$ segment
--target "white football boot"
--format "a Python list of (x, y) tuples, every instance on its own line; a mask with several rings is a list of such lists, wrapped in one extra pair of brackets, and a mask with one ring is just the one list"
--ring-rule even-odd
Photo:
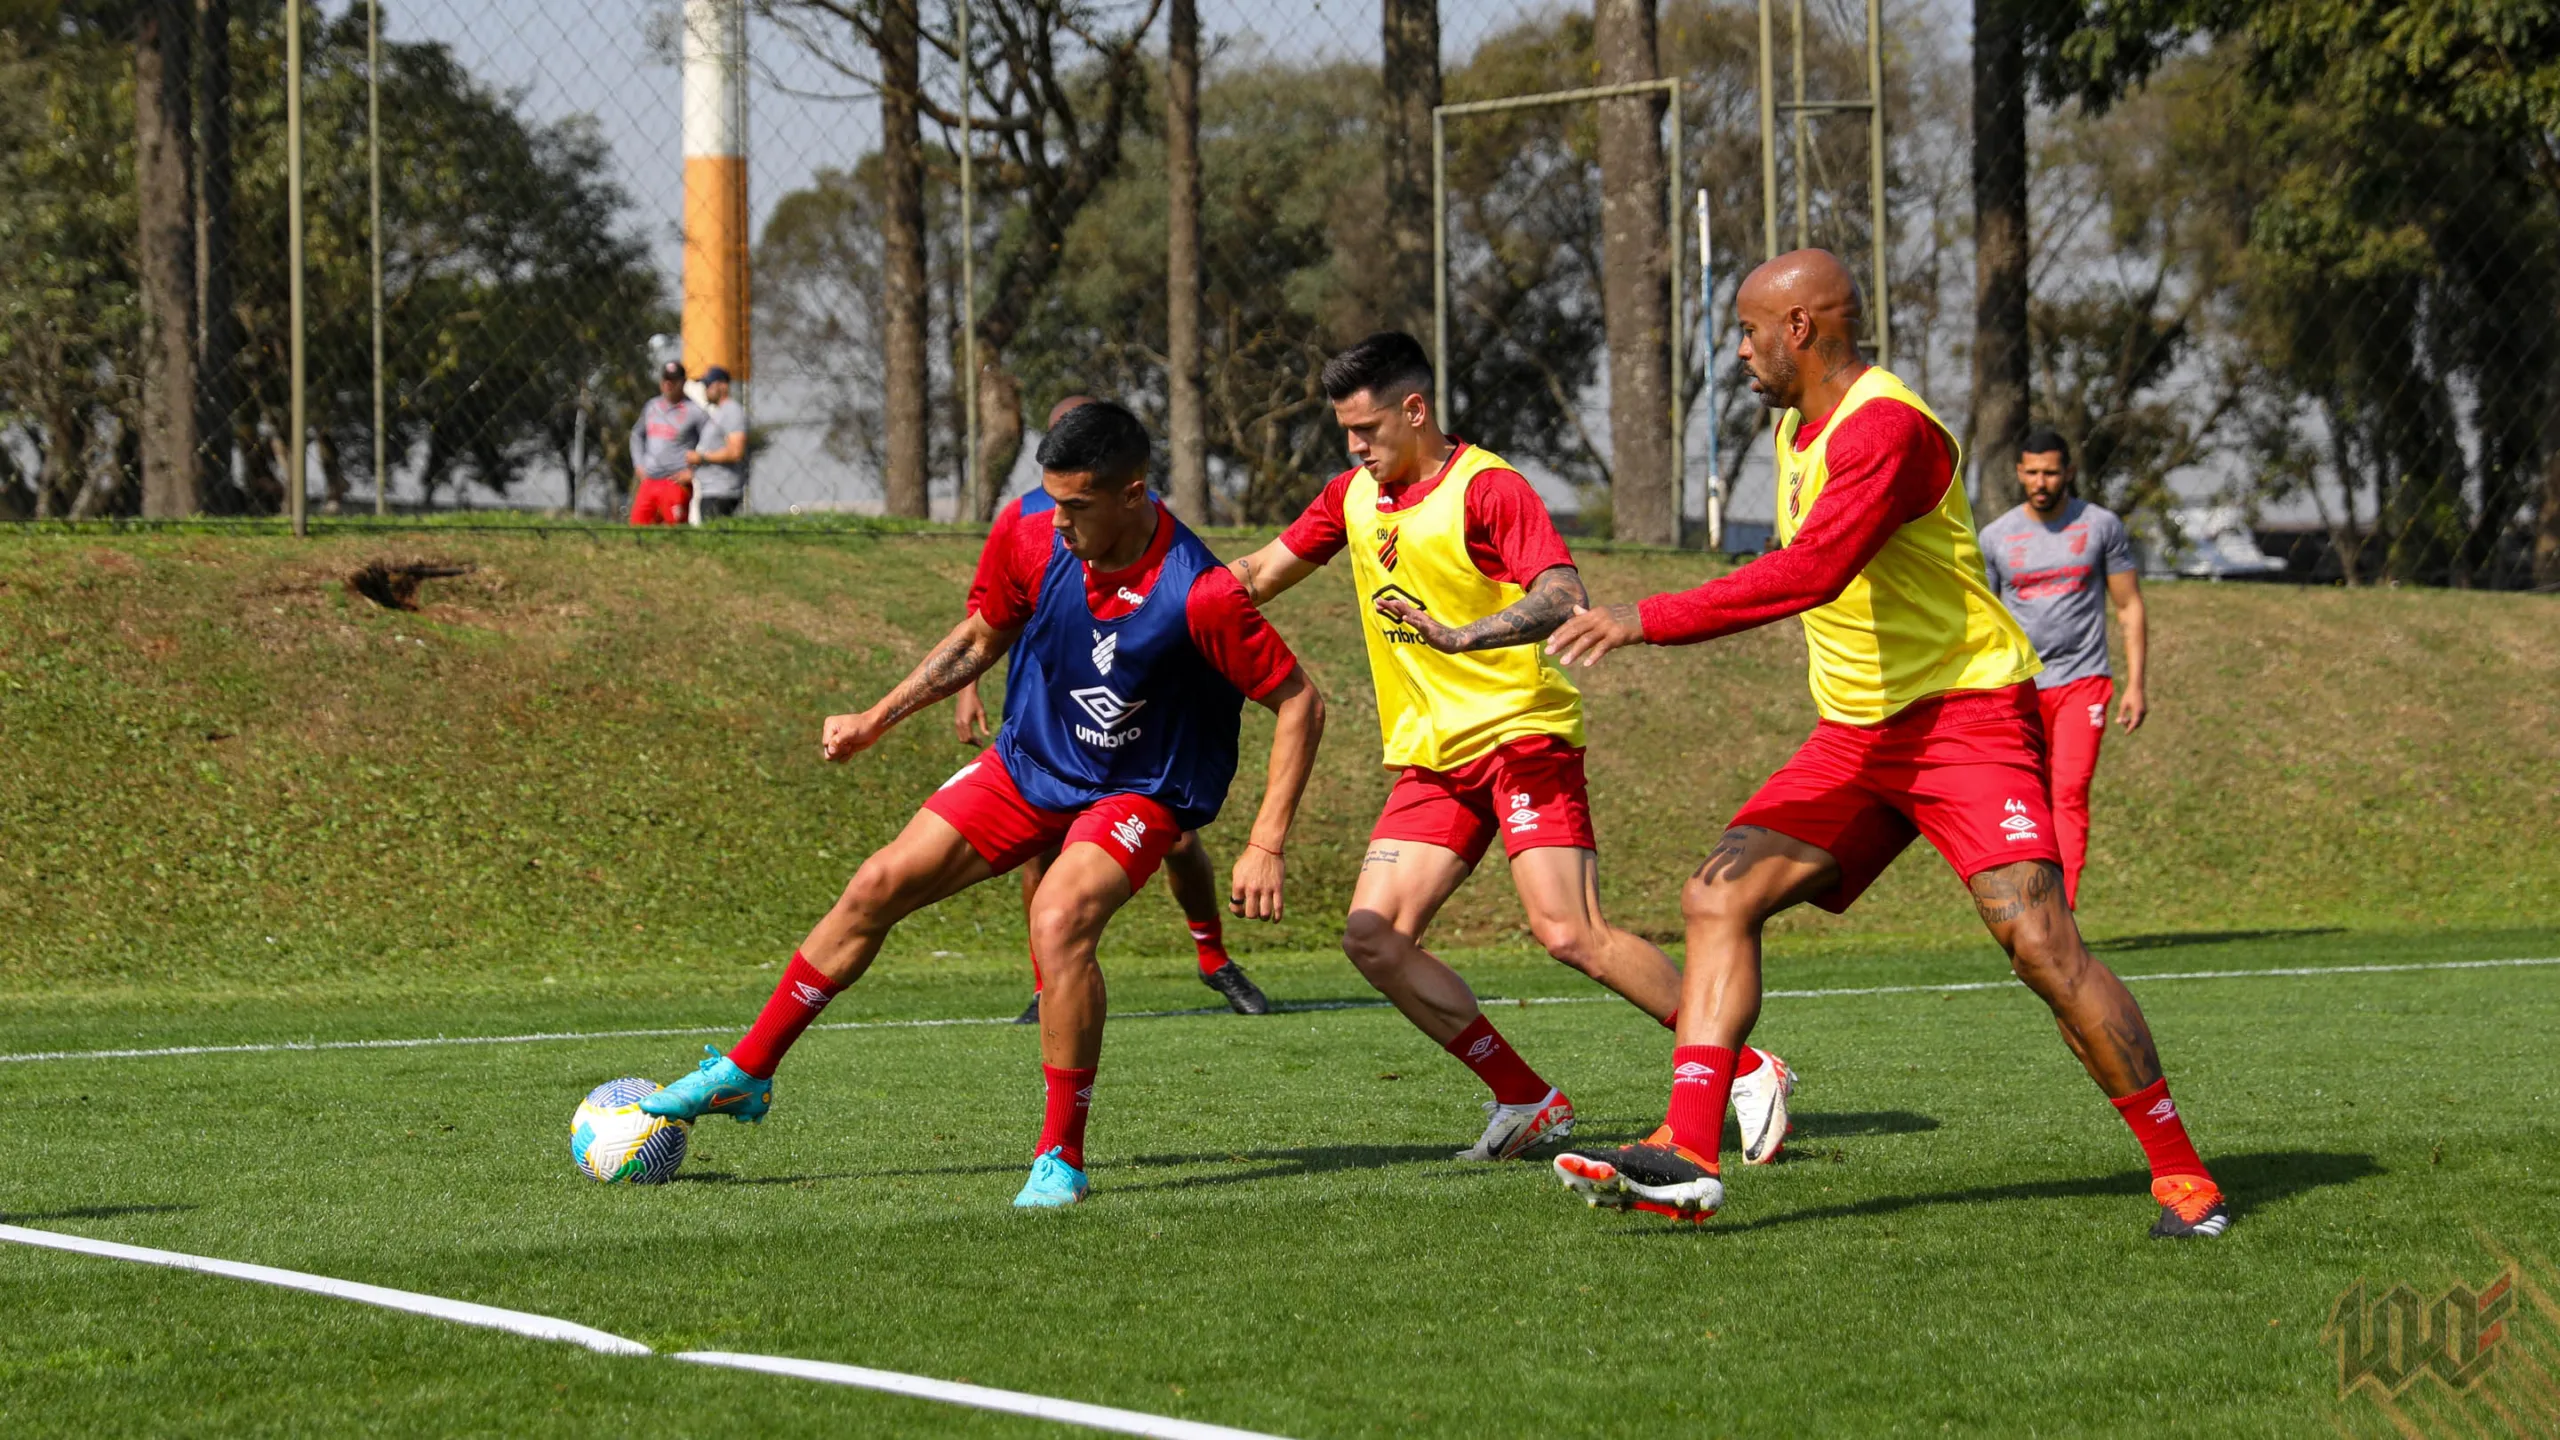
[(1561, 1139), (1572, 1132), (1575, 1116), (1570, 1101), (1558, 1090), (1551, 1088), (1543, 1099), (1533, 1105), (1509, 1106), (1490, 1100), (1483, 1103), (1489, 1118), (1482, 1134), (1474, 1146), (1453, 1156), (1460, 1160), (1491, 1161), (1514, 1159), (1542, 1140)]
[(1749, 1074), (1738, 1076), (1732, 1081), (1731, 1102), (1741, 1142), (1741, 1156), (1747, 1164), (1770, 1164), (1779, 1157), (1790, 1129), (1787, 1102), (1797, 1079), (1789, 1067), (1772, 1052), (1758, 1051), (1763, 1063)]

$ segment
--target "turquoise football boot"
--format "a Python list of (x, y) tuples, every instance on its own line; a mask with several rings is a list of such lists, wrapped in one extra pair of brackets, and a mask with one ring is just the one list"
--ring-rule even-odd
[(1054, 1147), (1036, 1159), (1026, 1183), (1013, 1202), (1017, 1208), (1060, 1208), (1078, 1203), (1090, 1193), (1090, 1181), (1084, 1172), (1062, 1160), (1062, 1147)]
[(760, 1122), (771, 1104), (772, 1080), (749, 1075), (713, 1046), (706, 1044), (707, 1057), (695, 1071), (641, 1098), (636, 1104), (648, 1114), (691, 1121), (714, 1113), (747, 1122)]

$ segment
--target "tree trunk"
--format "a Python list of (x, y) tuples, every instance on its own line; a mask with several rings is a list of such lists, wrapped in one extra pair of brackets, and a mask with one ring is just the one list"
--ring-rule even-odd
[(2026, 433), (2030, 410), (2028, 172), (2022, 0), (1976, 0), (1973, 60), (1973, 144), (1971, 164), (1976, 225), (1977, 293), (1971, 432), (1975, 515), (1985, 521), (2019, 504), (2023, 497), (2015, 477), (2016, 446)]
[(1195, 527), (1210, 519), (1202, 383), (1201, 171), (1198, 150), (1199, 25), (1195, 0), (1170, 0), (1166, 135), (1168, 204), (1167, 298), (1168, 314), (1168, 425), (1171, 454), (1171, 507)]
[(928, 294), (924, 200), (924, 162), (919, 115), (919, 16), (917, 0), (887, 0), (881, 10), (880, 51), (884, 209), (882, 227), (884, 385), (886, 443), (885, 508), (889, 515), (923, 519), (928, 514), (929, 433)]
[(197, 443), (195, 225), (190, 114), (189, 37), (193, 20), (182, 13), (183, 0), (152, 0), (138, 15), (135, 44), (136, 183), (139, 224), (137, 267), (142, 315), (140, 463), (146, 516), (186, 516), (200, 509)]
[(1004, 366), (1000, 353), (991, 350), (982, 338), (979, 348), (980, 373), (976, 399), (979, 406), (979, 445), (976, 460), (977, 484), (955, 518), (984, 522), (991, 521), (1023, 447), (1024, 433), (1019, 379)]
[(196, 0), (197, 247), (198, 271), (198, 436), (201, 478), (209, 500), (231, 494), (234, 435), (240, 396), (238, 366), (243, 337), (235, 299), (236, 240), (231, 95), (230, 0)]
[(2560, 451), (2545, 458), (2532, 553), (2532, 583), (2537, 588), (2560, 587)]
[[(1679, 539), (1671, 453), (1669, 355), (1673, 329), (1668, 305), (1669, 267), (1664, 164), (1660, 140), (1661, 101), (1651, 95), (1600, 101), (1599, 112), (1604, 277), (1603, 296), (1609, 370), (1612, 464), (1611, 500), (1614, 537), (1643, 544), (1674, 545)], [(1654, 0), (1596, 0), (1594, 40), (1603, 85), (1658, 80)]]
[(1436, 0), (1383, 0), (1383, 119), (1387, 265), (1390, 287), (1378, 317), (1383, 328), (1401, 329), (1420, 338), (1427, 349), (1433, 342), (1433, 233), (1431, 151), (1432, 109), (1441, 103), (1440, 30)]

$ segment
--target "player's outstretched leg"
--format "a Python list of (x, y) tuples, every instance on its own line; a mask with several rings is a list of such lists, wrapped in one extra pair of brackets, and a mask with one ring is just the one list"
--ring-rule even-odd
[(2227, 1203), (2189, 1138), (2165, 1080), (2147, 1021), (2124, 983), (2086, 950), (2067, 902), (2062, 868), (2048, 861), (2025, 861), (1979, 872), (1968, 883), (1985, 924), (2009, 954), (2014, 974), (2050, 1006), (2064, 1039), (2140, 1141), (2153, 1176), (2152, 1195), (2162, 1209), (2150, 1233), (2161, 1238), (2214, 1237), (2231, 1223)]
[(899, 836), (864, 861), (834, 906), (810, 932), (748, 1032), (724, 1056), (714, 1050), (695, 1071), (640, 1100), (647, 1113), (690, 1120), (722, 1113), (744, 1121), (759, 1121), (769, 1109), (773, 1074), (784, 1054), (832, 999), (866, 970), (893, 926), (907, 915), (989, 877), (992, 869), (945, 818), (920, 810)]
[[(1055, 851), (1032, 857), (1019, 868), (1022, 901), (1026, 927), (1026, 942), (1028, 946), (1029, 925), (1035, 897), (1048, 866), (1055, 858)], [(1031, 947), (1030, 961), (1034, 982), (1034, 990), (1030, 1001), (1013, 1023), (1026, 1026), (1040, 1023), (1040, 1007), (1044, 982), (1041, 964), (1035, 947)]]
[(1091, 1190), (1084, 1168), (1085, 1133), (1101, 1048), (1108, 1002), (1095, 951), (1105, 924), (1132, 894), (1131, 876), (1101, 844), (1070, 843), (1048, 868), (1032, 906), (1031, 941), (1043, 961), (1044, 987), (1040, 1024), (1045, 1102), (1042, 1128), (1030, 1176), (1013, 1203), (1021, 1208), (1053, 1208), (1079, 1203)]
[[(1756, 1136), (1771, 1158), (1784, 1133), (1783, 1102), (1790, 1082), (1781, 1062), (1745, 1044), (1758, 1015), (1761, 996), (1761, 937), (1767, 918), (1830, 887), (1839, 869), (1828, 853), (1766, 829), (1741, 826), (1728, 831), (1682, 891), (1687, 938), (1670, 1099), (1664, 1123), (1643, 1141), (1613, 1150), (1569, 1152), (1554, 1162), (1566, 1186), (1594, 1207), (1641, 1209), (1697, 1222), (1715, 1213), (1724, 1199), (1719, 1160), (1723, 1117), (1743, 1072), (1754, 1077), (1742, 1125), (1747, 1150)], [(1769, 1139), (1769, 1109), (1775, 1109), (1776, 1143)]]
[(1197, 831), (1186, 831), (1167, 855), (1163, 867), (1169, 889), (1184, 913), (1196, 952), (1201, 982), (1221, 995), (1235, 1014), (1254, 1016), (1269, 1014), (1271, 1002), (1224, 949), (1220, 891), (1213, 861)]
[(1515, 1158), (1536, 1143), (1569, 1135), (1574, 1121), (1571, 1102), (1524, 1061), (1486, 1018), (1466, 981), (1420, 945), (1419, 936), (1472, 866), (1461, 854), (1445, 847), (1406, 840), (1373, 840), (1352, 900), (1342, 945), (1355, 967), (1417, 1027), (1477, 1075), (1490, 1088), (1486, 1124), (1475, 1145), (1456, 1154), (1459, 1159), (1498, 1160)]

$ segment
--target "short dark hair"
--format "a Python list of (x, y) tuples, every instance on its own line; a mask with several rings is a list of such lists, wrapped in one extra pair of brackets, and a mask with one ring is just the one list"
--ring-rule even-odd
[(1070, 410), (1044, 435), (1036, 457), (1043, 470), (1060, 473), (1090, 472), (1101, 482), (1123, 484), (1145, 476), (1151, 457), (1151, 440), (1143, 424), (1126, 408), (1110, 401), (1094, 400)]
[(2055, 453), (2059, 451), (2066, 466), (2073, 464), (2069, 443), (2059, 432), (2049, 427), (2037, 427), (2026, 434), (2019, 444), (2019, 455)]
[(1408, 394), (1432, 390), (1435, 375), (1430, 357), (1416, 338), (1398, 330), (1372, 334), (1329, 360), (1322, 369), (1320, 381), (1328, 401), (1338, 403), (1366, 390), (1381, 400), (1398, 401)]

